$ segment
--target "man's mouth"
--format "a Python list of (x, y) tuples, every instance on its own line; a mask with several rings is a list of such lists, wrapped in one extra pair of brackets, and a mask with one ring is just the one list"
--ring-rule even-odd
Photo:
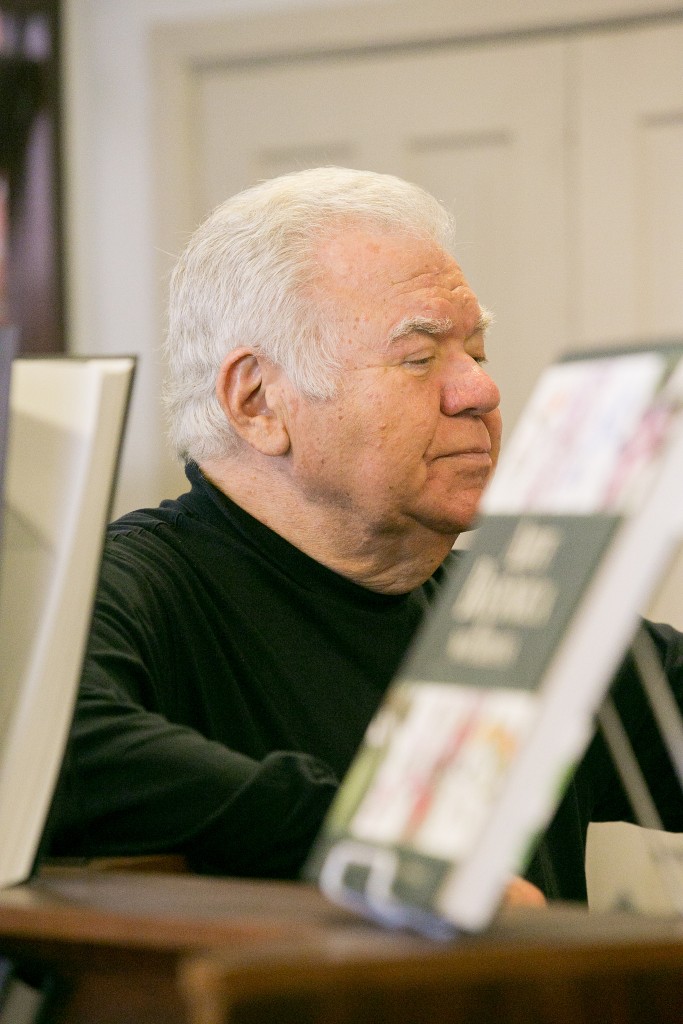
[(480, 447), (474, 447), (472, 448), (464, 449), (446, 453), (438, 458), (471, 458), (480, 461), (484, 459), (491, 460), (491, 452), (490, 448)]

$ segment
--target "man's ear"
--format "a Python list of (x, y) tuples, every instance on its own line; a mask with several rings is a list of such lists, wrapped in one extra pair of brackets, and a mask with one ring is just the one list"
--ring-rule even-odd
[(282, 416), (282, 406), (276, 401), (279, 390), (277, 383), (282, 377), (282, 371), (268, 360), (246, 348), (238, 348), (230, 352), (222, 363), (216, 385), (216, 395), (225, 415), (236, 432), (245, 442), (265, 455), (283, 455), (290, 449), (289, 435)]

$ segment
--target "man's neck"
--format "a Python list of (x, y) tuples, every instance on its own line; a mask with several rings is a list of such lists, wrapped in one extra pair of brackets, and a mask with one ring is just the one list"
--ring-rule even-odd
[(268, 482), (264, 483), (263, 467), (246, 466), (240, 458), (226, 460), (208, 460), (200, 465), (201, 471), (211, 483), (252, 516), (315, 560), (359, 585), (380, 593), (391, 594), (406, 593), (423, 584), (446, 558), (458, 535), (437, 534), (416, 523), (401, 531), (390, 532), (375, 531), (365, 523), (355, 521), (346, 510), (331, 509), (308, 502), (290, 488), (287, 476), (267, 473)]

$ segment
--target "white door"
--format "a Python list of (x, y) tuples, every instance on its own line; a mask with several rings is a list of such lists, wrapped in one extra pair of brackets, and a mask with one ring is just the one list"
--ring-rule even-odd
[(187, 161), (193, 224), (227, 196), (259, 179), (306, 166), (335, 163), (395, 173), (424, 185), (454, 209), (458, 225), (458, 257), (482, 303), (493, 310), (498, 320), (489, 340), (492, 371), (504, 394), (504, 416), (509, 427), (523, 404), (541, 366), (567, 344), (565, 283), (567, 279), (566, 194), (564, 118), (565, 44), (555, 41), (401, 54), (328, 58), (250, 67), (196, 63), (193, 78), (191, 159)]
[[(577, 188), (575, 200), (577, 243), (574, 251), (576, 336), (585, 345), (683, 336), (683, 23), (664, 26), (598, 35), (578, 43), (576, 68)], [(649, 613), (653, 619), (671, 622), (683, 629), (683, 556), (680, 552)]]
[(611, 33), (588, 38), (579, 45), (577, 74), (578, 182), (576, 205), (578, 232), (577, 265), (577, 336), (585, 343), (674, 335), (683, 336), (683, 23)]

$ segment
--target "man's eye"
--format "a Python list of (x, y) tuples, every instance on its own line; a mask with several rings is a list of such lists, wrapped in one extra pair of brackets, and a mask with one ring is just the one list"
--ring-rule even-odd
[(432, 354), (427, 356), (419, 357), (412, 357), (404, 359), (404, 364), (413, 367), (422, 367), (426, 366), (433, 361), (434, 357)]

